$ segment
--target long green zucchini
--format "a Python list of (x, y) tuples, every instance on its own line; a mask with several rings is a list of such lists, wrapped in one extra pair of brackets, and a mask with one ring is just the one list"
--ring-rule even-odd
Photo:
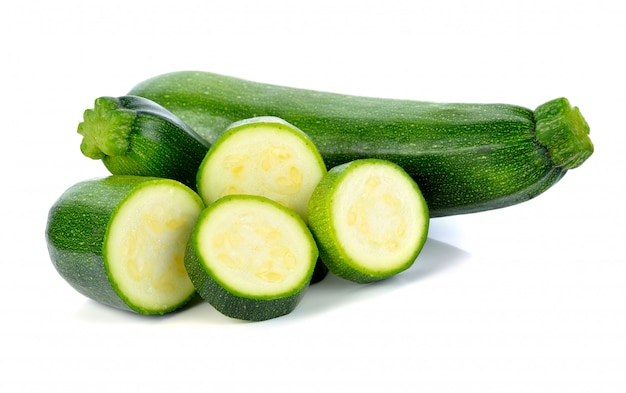
[(329, 168), (361, 158), (376, 158), (391, 161), (402, 167), (418, 184), (428, 205), (431, 217), (477, 212), (509, 206), (535, 197), (554, 185), (569, 170), (582, 164), (594, 151), (589, 135), (589, 126), (577, 108), (572, 108), (566, 98), (558, 98), (539, 106), (535, 111), (515, 105), (495, 104), (442, 103), (362, 97), (315, 91), (265, 84), (206, 72), (182, 71), (157, 76), (139, 83), (128, 93), (155, 101), (176, 115), (211, 145), (231, 123), (256, 116), (277, 116), (298, 127), (311, 137)]

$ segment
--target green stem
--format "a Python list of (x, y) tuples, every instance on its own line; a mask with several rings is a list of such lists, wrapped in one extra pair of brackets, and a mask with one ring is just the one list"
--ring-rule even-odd
[(579, 166), (593, 154), (594, 147), (589, 136), (590, 127), (577, 107), (572, 107), (566, 98), (558, 98), (539, 106), (534, 112), (536, 127), (536, 140), (546, 148), (551, 159), (554, 164), (565, 169), (571, 169)]
[(130, 136), (133, 124), (137, 116), (136, 112), (123, 107), (118, 98), (110, 97), (100, 97), (95, 100), (94, 109), (87, 109), (84, 113), (84, 121), (79, 124), (78, 129), (78, 133), (83, 136), (80, 148), (82, 153), (87, 157), (94, 159), (102, 159), (108, 156), (119, 156), (124, 155), (128, 152), (130, 144)]

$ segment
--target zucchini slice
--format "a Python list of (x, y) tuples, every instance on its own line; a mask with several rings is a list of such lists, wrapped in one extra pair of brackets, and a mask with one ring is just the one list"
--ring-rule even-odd
[(207, 207), (200, 215), (185, 254), (185, 265), (191, 280), (202, 298), (223, 314), (232, 318), (256, 321), (266, 320), (287, 314), (294, 310), (309, 285), (318, 256), (318, 250), (311, 233), (297, 213), (265, 197), (248, 195), (230, 195), (222, 198)]
[(51, 259), (59, 274), (80, 293), (99, 302), (121, 309), (142, 314), (164, 314), (181, 307), (194, 296), (195, 290), (185, 270), (183, 261), (185, 248), (196, 221), (203, 207), (200, 197), (188, 187), (174, 180), (134, 176), (115, 175), (106, 178), (84, 181), (69, 188), (50, 209), (46, 231), (47, 243)]
[(388, 161), (376, 159), (361, 159), (332, 168), (315, 189), (309, 204), (309, 225), (317, 242), (321, 258), (331, 272), (350, 281), (365, 283), (382, 279), (408, 269), (414, 262), (426, 241), (429, 223), (429, 212), (425, 201), (417, 185), (402, 168)]
[(264, 196), (294, 210), (306, 221), (307, 207), (311, 193), (326, 171), (326, 167), (316, 147), (304, 132), (279, 118), (268, 116), (252, 118), (233, 123), (218, 139), (210, 149), (200, 166), (197, 177), (197, 190), (207, 205), (226, 195), (239, 194)]

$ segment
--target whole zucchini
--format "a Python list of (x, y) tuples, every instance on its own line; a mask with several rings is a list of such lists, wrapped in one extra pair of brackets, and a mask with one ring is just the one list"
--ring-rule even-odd
[(570, 169), (581, 165), (594, 151), (588, 135), (589, 127), (577, 108), (572, 108), (566, 98), (558, 98), (539, 106), (535, 111), (518, 106), (502, 104), (437, 103), (352, 96), (258, 83), (207, 72), (182, 71), (157, 76), (139, 83), (128, 93), (155, 101), (179, 117), (208, 142), (212, 143), (233, 122), (257, 116), (277, 116), (306, 132), (317, 146), (328, 168), (362, 158), (375, 158), (389, 160), (401, 166), (419, 185), (433, 217), (476, 212), (509, 206), (535, 197), (556, 183)]

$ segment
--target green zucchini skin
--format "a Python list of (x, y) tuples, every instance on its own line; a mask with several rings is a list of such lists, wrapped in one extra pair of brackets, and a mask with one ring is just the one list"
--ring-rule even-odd
[(48, 250), (52, 263), (62, 278), (76, 290), (85, 296), (112, 307), (128, 311), (133, 311), (116, 292), (109, 279), (104, 262), (103, 247), (108, 226), (117, 205), (143, 178), (128, 178), (124, 176), (79, 182), (65, 191), (50, 209), (45, 233)]
[[(181, 71), (155, 76), (138, 84), (128, 93), (155, 101), (179, 117), (208, 142), (212, 143), (233, 122), (256, 116), (277, 116), (305, 131), (318, 147), (328, 169), (360, 158), (377, 158), (391, 161), (401, 166), (418, 184), (428, 204), (431, 217), (437, 217), (477, 212), (510, 206), (534, 198), (558, 182), (568, 170), (582, 164), (594, 151), (588, 135), (589, 127), (576, 107), (572, 109), (566, 99), (560, 97), (541, 106), (539, 120), (533, 110), (514, 105), (498, 104), (440, 103), (352, 96), (272, 85), (202, 71)], [(542, 121), (542, 138), (537, 137), (537, 124)], [(566, 116), (570, 121), (559, 121)]]
[(84, 114), (84, 119), (78, 126), (78, 133), (82, 135), (81, 152), (86, 156), (93, 159), (101, 159), (106, 168), (114, 175), (131, 175), (161, 177), (176, 180), (194, 189), (197, 170), (210, 145), (176, 116), (155, 102), (141, 97), (129, 96), (120, 97), (100, 97), (94, 101), (94, 109), (87, 109)]

